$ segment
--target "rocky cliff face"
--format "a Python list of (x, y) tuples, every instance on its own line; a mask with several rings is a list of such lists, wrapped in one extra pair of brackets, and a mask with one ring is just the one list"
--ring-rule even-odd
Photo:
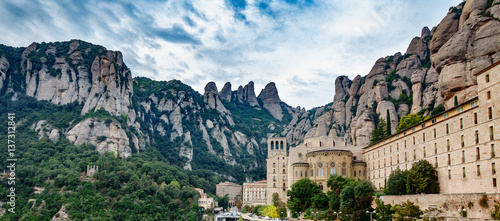
[[(428, 115), (433, 108), (443, 105), (447, 108), (452, 107), (455, 96), (462, 102), (476, 96), (476, 81), (474, 74), (500, 59), (500, 24), (499, 20), (500, 12), (500, 1), (474, 0), (469, 0), (451, 9), (439, 25), (431, 30), (426, 27), (422, 29), (421, 36), (413, 38), (404, 55), (400, 53), (378, 59), (369, 73), (364, 77), (358, 76), (351, 81), (345, 76), (338, 77), (335, 82), (335, 93), (333, 104), (304, 113), (293, 119), (282, 134), (287, 136), (288, 142), (294, 143), (310, 136), (337, 136), (345, 138), (350, 143), (363, 146), (369, 143), (371, 131), (375, 128), (378, 119), (387, 119), (387, 111), (389, 111), (392, 130), (395, 131), (400, 118), (410, 113), (418, 113), (422, 115)], [(326, 128), (332, 128), (329, 132)]]

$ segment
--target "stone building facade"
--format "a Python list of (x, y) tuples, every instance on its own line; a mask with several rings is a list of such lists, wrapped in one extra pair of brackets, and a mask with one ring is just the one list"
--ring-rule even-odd
[(200, 193), (200, 198), (198, 199), (198, 203), (199, 207), (204, 207), (206, 211), (206, 209), (214, 208), (216, 206), (215, 203), (214, 198), (210, 197), (207, 197), (207, 194), (205, 194), (203, 189), (198, 188), (194, 188)]
[(224, 197), (227, 193), (228, 195), (229, 205), (231, 206), (235, 206), (238, 198), (241, 198), (242, 188), (242, 186), (235, 183), (229, 182), (225, 181), (227, 182), (220, 183), (216, 185), (216, 195), (222, 197)]
[(243, 206), (247, 205), (251, 206), (260, 205), (266, 205), (266, 201), (267, 197), (266, 193), (267, 185), (267, 181), (265, 180), (261, 180), (263, 181), (259, 181), (251, 183), (244, 183), (243, 186)]
[(498, 94), (500, 90), (500, 62), (498, 62), (476, 74), (478, 96), (470, 100), (458, 105), (395, 134), (379, 142), (364, 148), (364, 158), (367, 163), (368, 177), (378, 189), (384, 187), (391, 172), (398, 168), (404, 170), (410, 169), (415, 162), (424, 159), (434, 165), (437, 170), (441, 193), (445, 194), (466, 193), (498, 193), (497, 173), (496, 169), (500, 163), (499, 154), (496, 150), (499, 144), (494, 132), (500, 131), (500, 98)]
[[(287, 152), (286, 142), (286, 138), (268, 138), (267, 180), (267, 205), (272, 204), (272, 193), (278, 193), (282, 202), (286, 202), (287, 198), (286, 193), (294, 183), (303, 178), (308, 178), (317, 183), (324, 192), (328, 191), (326, 182), (331, 175), (336, 173), (347, 177), (362, 178), (366, 178), (366, 163), (362, 161), (363, 151), (362, 147), (352, 146), (347, 146), (342, 138), (334, 137), (317, 137), (305, 139), (303, 143), (295, 147), (290, 147)], [(285, 144), (281, 149), (281, 143)]]

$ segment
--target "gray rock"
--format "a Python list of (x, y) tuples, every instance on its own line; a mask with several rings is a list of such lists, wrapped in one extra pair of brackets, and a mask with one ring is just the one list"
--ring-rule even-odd
[(270, 82), (272, 83), (267, 84), (263, 90), (261, 92), (258, 97), (262, 102), (263, 103), (263, 107), (267, 109), (275, 119), (281, 120), (283, 117), (283, 111), (281, 107), (281, 101), (279, 97), (277, 89), (274, 82)]
[(223, 87), (219, 93), (219, 97), (222, 99), (224, 99), (228, 101), (231, 101), (232, 93), (231, 88), (231, 84), (230, 82), (226, 82)]

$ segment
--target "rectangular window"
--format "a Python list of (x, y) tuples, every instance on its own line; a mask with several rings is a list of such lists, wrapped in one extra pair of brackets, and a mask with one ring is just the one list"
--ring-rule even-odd
[(474, 113), (474, 124), (477, 124), (478, 122), (477, 113)]
[(493, 178), (493, 187), (497, 187), (497, 185), (496, 178)]
[(450, 125), (446, 124), (446, 134), (449, 134), (449, 126)]
[(435, 166), (437, 169), (438, 165), (438, 157), (435, 157)]
[(462, 163), (465, 163), (465, 151), (462, 151)]
[(496, 168), (495, 163), (492, 163), (492, 175), (495, 175), (496, 173)]
[(449, 168), (448, 173), (448, 178), (451, 179), (451, 170)]
[(480, 148), (478, 147), (476, 147), (476, 160), (480, 160)]
[(463, 118), (460, 118), (460, 129), (463, 129)]
[(424, 145), (423, 150), (423, 154), (425, 158), (426, 156), (426, 149)]
[(434, 138), (436, 138), (436, 131), (435, 127), (433, 131), (434, 133)]
[(489, 91), (487, 91), (487, 99), (491, 99), (491, 92)]
[(285, 173), (285, 169), (283, 169), (283, 175)]
[(494, 139), (494, 135), (493, 126), (491, 126), (489, 127), (490, 137), (490, 141), (493, 141)]
[(413, 136), (413, 145), (415, 145), (415, 136)]
[(489, 83), (490, 82), (490, 78), (489, 74), (486, 74), (485, 77), (486, 83)]
[(423, 133), (423, 140), (425, 143), (425, 133)]
[(335, 174), (336, 173), (335, 168), (330, 168), (330, 174)]
[(443, 116), (444, 119), (445, 117), (445, 119), (449, 117), (449, 113), (445, 113)]
[[(342, 168), (342, 175), (345, 176), (346, 176), (346, 168)], [(380, 177), (380, 172), (379, 175)]]
[(477, 100), (472, 102), (471, 102), (470, 106), (471, 108), (477, 106)]
[(416, 160), (416, 150), (414, 148), (413, 153), (413, 159)]
[(361, 171), (359, 171), (359, 176), (361, 176)]
[(305, 171), (305, 177), (309, 176), (307, 175), (307, 171)]
[(489, 107), (488, 110), (488, 119), (492, 120), (490, 119), (494, 118), (492, 116), (492, 107)]
[(296, 171), (296, 177), (298, 177), (298, 171)]
[(466, 169), (467, 168), (463, 167), (463, 178), (466, 178)]
[(311, 168), (311, 175), (309, 176), (313, 177), (313, 170)]
[[(300, 177), (303, 177), (303, 173), (304, 172), (300, 171)], [(307, 176), (307, 175), (306, 174), (306, 176)]]
[(477, 176), (481, 176), (480, 167), (480, 165), (477, 165)]
[(457, 113), (459, 113), (463, 112), (463, 107), (459, 107), (457, 110)]
[(437, 153), (437, 143), (435, 143), (434, 147), (435, 147), (434, 151), (436, 155)]
[(451, 165), (451, 157), (449, 153), (448, 156), (448, 165)]
[(283, 181), (285, 181), (285, 176), (283, 176)]
[(450, 141), (451, 140), (447, 139), (447, 151), (450, 151)]
[(475, 143), (478, 144), (479, 144), (479, 133), (476, 129), (475, 134)]
[(273, 177), (273, 181), (276, 181), (276, 177), (274, 175)]
[(496, 155), (495, 150), (495, 148), (494, 144), (491, 144), (491, 157), (495, 157)]
[(405, 162), (407, 162), (407, 152), (405, 152)]
[(356, 176), (356, 172), (354, 171), (353, 175), (354, 173), (354, 176)]
[(318, 176), (323, 176), (323, 170), (324, 169), (320, 168), (318, 170)]
[(464, 139), (464, 135), (461, 135), (461, 146), (463, 149), (464, 146), (464, 142), (465, 144)]
[(397, 164), (399, 164), (400, 163), (399, 158), (399, 153), (397, 156)]

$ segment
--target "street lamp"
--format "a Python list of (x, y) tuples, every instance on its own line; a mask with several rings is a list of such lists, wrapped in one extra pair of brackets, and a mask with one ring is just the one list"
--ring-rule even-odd
[(369, 212), (371, 211), (366, 211), (367, 214), (370, 214), (370, 221), (373, 221), (372, 216), (375, 212), (376, 211)]
[(339, 212), (335, 212), (333, 213), (337, 215), (337, 219), (335, 220), (339, 220), (339, 214), (343, 213), (340, 211)]
[(465, 214), (466, 210), (465, 208), (461, 209), (458, 209), (458, 210), (460, 213), (462, 220), (463, 221), (464, 217), (464, 212)]
[(300, 217), (301, 212), (295, 212), (295, 214), (296, 214), (299, 219)]
[(317, 216), (318, 212), (311, 212), (315, 214), (315, 217), (317, 221)]

